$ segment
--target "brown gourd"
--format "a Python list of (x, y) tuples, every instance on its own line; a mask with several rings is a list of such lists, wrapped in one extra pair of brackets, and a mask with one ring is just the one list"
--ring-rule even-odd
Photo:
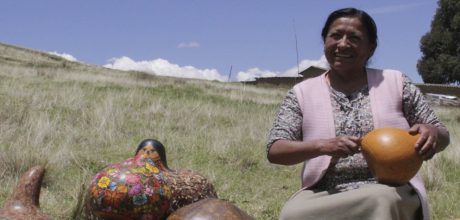
[(370, 132), (364, 136), (361, 143), (363, 155), (367, 162), (371, 173), (375, 176), (378, 182), (390, 185), (401, 185), (405, 184), (416, 175), (422, 164), (423, 160), (416, 151), (415, 145), (420, 135), (411, 135), (405, 130), (397, 128), (379, 128)]
[(0, 220), (24, 220), (28, 219), (41, 220), (51, 220), (52, 218), (47, 214), (42, 211), (39, 206), (39, 198), (41, 189), (41, 185), (44, 177), (45, 169), (42, 165), (38, 165), (31, 168), (23, 174), (16, 187), (4, 204), (4, 208), (0, 209)]

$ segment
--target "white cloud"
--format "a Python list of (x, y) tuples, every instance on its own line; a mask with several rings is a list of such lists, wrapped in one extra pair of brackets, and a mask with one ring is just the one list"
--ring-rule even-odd
[(252, 68), (245, 71), (241, 71), (237, 73), (237, 80), (240, 81), (248, 81), (255, 80), (255, 78), (264, 77), (276, 77), (274, 76), (283, 77), (293, 77), (298, 76), (298, 71), (302, 71), (311, 66), (315, 66), (325, 68), (329, 68), (328, 65), (327, 61), (324, 55), (318, 60), (304, 60), (299, 63), (299, 68), (295, 66), (283, 72), (275, 72), (267, 70), (261, 70), (258, 68)]
[[(159, 59), (143, 61), (135, 61), (128, 57), (124, 56), (122, 57), (110, 59), (108, 64), (104, 65), (104, 67), (109, 68), (127, 71), (132, 70), (144, 72), (157, 75), (187, 78), (191, 78), (211, 80), (226, 81), (228, 77), (221, 74), (215, 69), (201, 69), (191, 66), (181, 66), (171, 63), (164, 59), (159, 58)], [(263, 70), (256, 67), (243, 71), (238, 72), (236, 76), (236, 81), (250, 81), (260, 77), (289, 77), (298, 76), (298, 69), (296, 65), (283, 72), (279, 72), (267, 70)], [(311, 66), (315, 66), (324, 68), (328, 68), (328, 64), (324, 55), (319, 60), (302, 60), (299, 64), (299, 72)]]
[(184, 48), (196, 48), (200, 47), (200, 44), (197, 42), (194, 41), (190, 42), (182, 42), (177, 45), (177, 48), (181, 49)]
[(157, 75), (178, 77), (187, 78), (193, 78), (200, 79), (213, 80), (226, 81), (226, 77), (222, 75), (215, 69), (199, 69), (192, 66), (180, 66), (163, 59), (158, 59), (146, 61), (135, 61), (128, 57), (124, 56), (119, 58), (113, 58), (109, 60), (109, 64), (104, 65), (104, 67), (115, 69), (124, 70), (126, 71), (131, 70), (141, 71)]
[(64, 53), (52, 52), (47, 52), (50, 54), (58, 56), (70, 61), (74, 61), (74, 62), (78, 61), (75, 57), (69, 54)]
[(252, 68), (245, 71), (241, 71), (237, 73), (237, 81), (252, 81), (256, 79), (254, 78), (265, 77), (273, 77), (279, 75), (279, 73), (278, 72), (274, 72), (267, 70), (261, 70), (258, 68)]

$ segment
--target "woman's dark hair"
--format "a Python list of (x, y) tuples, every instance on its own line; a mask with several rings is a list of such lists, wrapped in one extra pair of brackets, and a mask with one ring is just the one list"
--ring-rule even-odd
[(336, 19), (344, 17), (355, 17), (359, 18), (367, 31), (368, 37), (370, 42), (377, 46), (377, 42), (378, 38), (377, 33), (377, 29), (376, 25), (374, 21), (370, 15), (364, 11), (354, 8), (344, 8), (335, 11), (331, 13), (328, 17), (321, 34), (324, 42), (331, 25)]
[(160, 158), (164, 164), (165, 167), (168, 167), (167, 164), (166, 156), (165, 152), (165, 148), (162, 143), (154, 139), (145, 139), (139, 144), (136, 150), (135, 155), (137, 155), (139, 151), (143, 148), (148, 145), (152, 145), (158, 153), (160, 157)]

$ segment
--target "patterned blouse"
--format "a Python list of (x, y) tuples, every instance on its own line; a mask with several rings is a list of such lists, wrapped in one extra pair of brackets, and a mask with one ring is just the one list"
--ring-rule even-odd
[[(330, 87), (329, 88), (334, 118), (336, 136), (348, 135), (361, 137), (374, 129), (370, 101), (368, 85), (348, 96)], [(356, 188), (363, 184), (377, 182), (372, 176), (361, 153), (358, 153), (345, 158), (333, 158), (327, 170), (325, 175), (318, 183), (314, 185), (313, 189), (318, 190), (333, 190), (344, 191)], [(302, 141), (302, 111), (292, 88), (288, 93), (281, 105), (268, 136), (267, 153), (274, 142), (280, 139), (298, 141)], [(423, 95), (417, 87), (411, 82), (407, 76), (403, 75), (403, 109), (404, 115), (410, 126), (420, 123), (432, 124), (438, 127), (444, 127), (431, 108), (425, 101)]]

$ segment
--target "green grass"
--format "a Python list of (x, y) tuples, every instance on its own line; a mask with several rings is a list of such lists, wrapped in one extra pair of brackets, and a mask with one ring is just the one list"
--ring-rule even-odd
[[(0, 206), (4, 203), (22, 173), (32, 166), (39, 164), (45, 165), (47, 169), (40, 198), (41, 208), (55, 219), (74, 219), (80, 217), (81, 196), (94, 174), (109, 164), (122, 161), (132, 156), (138, 143), (145, 138), (156, 138), (164, 144), (167, 150), (168, 164), (171, 168), (189, 168), (201, 173), (212, 181), (220, 198), (228, 200), (258, 219), (276, 219), (283, 204), (300, 186), (300, 165), (289, 167), (270, 164), (266, 159), (265, 145), (266, 137), (278, 107), (286, 92), (287, 88), (270, 88), (236, 84), (153, 76), (137, 72), (121, 72), (67, 62), (38, 53), (28, 53), (16, 50), (9, 59), (1, 57), (0, 62), (0, 142)], [(460, 210), (454, 206), (460, 199), (459, 178), (460, 110), (452, 108), (435, 108), (451, 132), (452, 145), (423, 166), (423, 175), (426, 181), (434, 219), (447, 219), (460, 216)], [(0, 46), (1, 51), (15, 51), (11, 48), (5, 49)]]

